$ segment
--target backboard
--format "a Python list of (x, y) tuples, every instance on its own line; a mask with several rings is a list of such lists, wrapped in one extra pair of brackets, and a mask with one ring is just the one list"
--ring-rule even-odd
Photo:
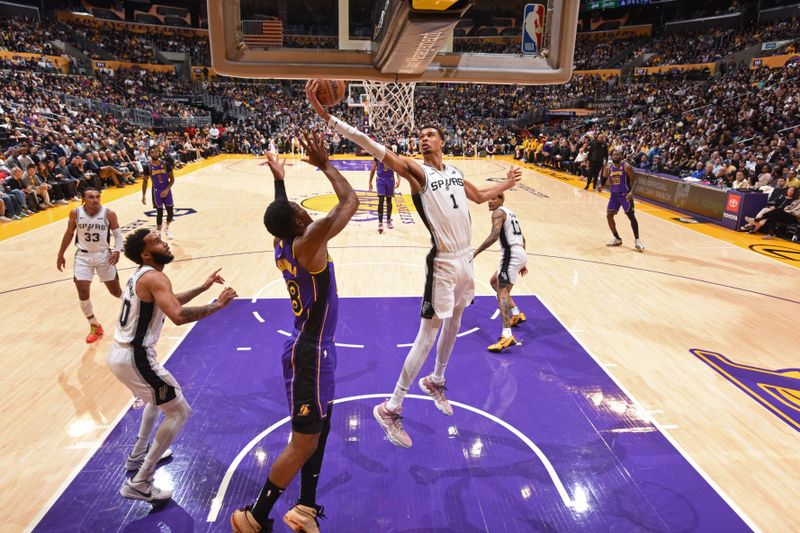
[[(515, 0), (354, 0), (289, 2), (278, 0), (208, 0), (209, 33), (213, 67), (217, 74), (250, 78), (305, 79), (313, 78), (397, 82), (431, 82), (537, 84), (565, 83), (571, 76), (580, 0), (543, 0), (527, 6)], [(452, 11), (454, 18), (444, 21)]]

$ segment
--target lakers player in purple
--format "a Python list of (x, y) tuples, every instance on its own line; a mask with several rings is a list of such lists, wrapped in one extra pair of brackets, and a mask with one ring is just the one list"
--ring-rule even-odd
[(271, 466), (268, 478), (254, 505), (239, 509), (230, 517), (234, 532), (272, 531), (273, 521), (269, 515), (276, 501), (299, 471), (301, 475), (301, 489), (299, 501), (284, 515), (284, 521), (293, 531), (318, 532), (317, 518), (322, 516), (322, 508), (316, 504), (316, 490), (330, 424), (335, 387), (336, 351), (334, 341), (338, 311), (338, 301), (334, 266), (327, 249), (328, 241), (341, 232), (358, 208), (359, 201), (351, 186), (333, 165), (329, 164), (324, 137), (316, 132), (301, 138), (308, 162), (321, 170), (329, 180), (338, 198), (338, 204), (324, 217), (314, 222), (306, 210), (287, 198), (284, 183), (284, 165), (271, 153), (267, 154), (269, 167), (275, 179), (275, 200), (268, 206), (264, 216), (264, 225), (274, 237), (275, 261), (285, 280), (294, 319), (294, 332), (286, 343), (282, 358), (286, 390), (292, 422), (292, 439)]
[(150, 150), (150, 163), (145, 169), (142, 185), (142, 204), (146, 204), (146, 198), (148, 178), (152, 181), (152, 201), (157, 213), (157, 232), (162, 233), (163, 213), (166, 206), (167, 218), (164, 234), (167, 238), (172, 238), (168, 228), (174, 218), (174, 205), (171, 188), (175, 181), (172, 166), (169, 161), (161, 159), (159, 146), (155, 145)]
[(369, 191), (373, 191), (373, 179), (377, 171), (378, 178), (377, 183), (378, 207), (378, 232), (383, 234), (383, 223), (384, 201), (386, 201), (387, 225), (388, 229), (393, 229), (392, 216), (393, 198), (395, 190), (399, 185), (399, 176), (395, 176), (395, 172), (382, 162), (373, 159), (369, 180)]
[(607, 208), (607, 219), (609, 227), (614, 237), (607, 246), (619, 246), (623, 244), (616, 228), (615, 217), (621, 207), (629, 219), (635, 237), (635, 250), (644, 252), (645, 246), (639, 238), (639, 231), (638, 222), (635, 216), (635, 209), (633, 195), (636, 185), (636, 177), (630, 165), (622, 160), (622, 152), (618, 149), (614, 149), (611, 154), (612, 160), (610, 164), (606, 165), (598, 192), (602, 192), (603, 187), (608, 183), (610, 196)]

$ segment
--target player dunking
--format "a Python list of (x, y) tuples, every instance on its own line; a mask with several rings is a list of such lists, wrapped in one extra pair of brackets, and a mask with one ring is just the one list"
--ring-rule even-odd
[(501, 255), (499, 269), (493, 275), (490, 281), (491, 286), (497, 292), (498, 304), (502, 320), (503, 329), (497, 343), (490, 345), (487, 349), (492, 352), (500, 352), (518, 343), (512, 334), (511, 328), (526, 321), (526, 316), (519, 310), (510, 293), (519, 275), (527, 275), (527, 267), (526, 241), (516, 215), (509, 209), (503, 205), (505, 198), (503, 193), (488, 201), (489, 208), (492, 212), (492, 229), (490, 234), (480, 246), (474, 251), (474, 257), (486, 249), (499, 239), (501, 244)]
[[(216, 270), (200, 287), (175, 295), (170, 281), (163, 272), (164, 266), (174, 259), (167, 243), (162, 240), (160, 233), (143, 228), (129, 235), (125, 242), (125, 255), (139, 266), (127, 283), (113, 345), (108, 356), (108, 365), (114, 376), (129, 388), (133, 394), (146, 402), (136, 443), (125, 463), (126, 470), (139, 470), (132, 478), (125, 480), (119, 493), (126, 498), (153, 502), (168, 500), (173, 495), (171, 490), (159, 488), (153, 484), (153, 475), (158, 461), (170, 455), (169, 448), (191, 413), (191, 409), (174, 377), (158, 363), (155, 350), (166, 315), (177, 325), (196, 321), (224, 308), (236, 297), (235, 290), (225, 287), (215, 302), (204, 306), (186, 307), (187, 303), (216, 283), (225, 283)], [(161, 412), (165, 415), (156, 432), (152, 447), (148, 442)]]
[(152, 201), (157, 213), (157, 231), (162, 232), (163, 214), (165, 207), (167, 212), (167, 219), (164, 234), (167, 239), (171, 238), (169, 227), (174, 218), (174, 204), (171, 187), (175, 182), (172, 164), (167, 160), (162, 160), (159, 147), (155, 145), (150, 150), (150, 163), (145, 169), (142, 185), (142, 204), (146, 205), (146, 199), (148, 176), (152, 181)]
[(399, 179), (392, 170), (383, 163), (373, 159), (369, 180), (369, 192), (373, 191), (373, 180), (377, 170), (378, 179), (377, 182), (378, 208), (378, 232), (383, 234), (383, 223), (384, 201), (386, 201), (386, 215), (388, 229), (393, 229), (392, 213), (394, 190), (399, 187)]
[(337, 358), (334, 336), (337, 324), (338, 306), (337, 287), (333, 262), (328, 254), (327, 242), (342, 231), (358, 208), (359, 201), (351, 186), (334, 166), (329, 163), (323, 136), (315, 132), (310, 136), (302, 136), (300, 141), (307, 157), (305, 161), (319, 168), (330, 181), (339, 200), (327, 216), (314, 222), (304, 209), (287, 198), (284, 182), (284, 167), (273, 154), (267, 154), (269, 166), (275, 179), (275, 200), (268, 206), (264, 216), (264, 224), (274, 238), (276, 264), (285, 279), (294, 317), (294, 333), (286, 343), (282, 359), (287, 397), (292, 418), (292, 438), (272, 465), (266, 482), (253, 505), (235, 511), (230, 518), (235, 533), (271, 532), (274, 520), (268, 518), (273, 506), (297, 473), (301, 470), (301, 488), (299, 501), (284, 515), (284, 521), (294, 532), (319, 533), (317, 518), (323, 516), (322, 509), (316, 502), (316, 491), (330, 425), (335, 388), (334, 375)]
[(521, 170), (516, 168), (509, 170), (506, 180), (485, 190), (480, 190), (465, 179), (459, 170), (443, 163), (444, 135), (436, 126), (425, 126), (419, 132), (419, 142), (424, 161), (421, 165), (412, 159), (400, 156), (374, 141), (370, 137), (328, 113), (317, 100), (318, 82), (311, 80), (306, 87), (307, 98), (317, 113), (335, 130), (364, 149), (380, 162), (384, 163), (409, 182), (415, 206), (430, 233), (433, 246), (426, 260), (426, 278), (419, 331), (405, 362), (392, 397), (374, 408), (373, 414), (386, 433), (388, 440), (395, 445), (408, 448), (412, 445), (412, 440), (403, 427), (400, 415), (404, 398), (427, 358), (440, 329), (434, 373), (419, 379), (420, 388), (434, 399), (437, 408), (446, 415), (452, 415), (452, 408), (445, 397), (445, 370), (452, 352), (464, 308), (472, 301), (474, 294), (471, 239), (471, 222), (466, 199), (480, 204), (511, 188), (521, 177)]
[(622, 160), (622, 154), (620, 150), (616, 149), (612, 151), (612, 162), (604, 169), (601, 184), (597, 189), (600, 193), (608, 180), (610, 196), (607, 208), (607, 217), (608, 225), (614, 237), (606, 246), (621, 246), (623, 241), (616, 230), (615, 217), (621, 207), (630, 221), (635, 240), (635, 250), (644, 251), (645, 247), (639, 237), (639, 231), (638, 222), (635, 216), (635, 209), (633, 195), (637, 181), (630, 165)]
[[(96, 189), (89, 187), (82, 191), (83, 205), (69, 213), (68, 226), (63, 236), (57, 258), (57, 269), (62, 272), (66, 263), (64, 254), (70, 242), (75, 238), (76, 250), (74, 265), (74, 282), (78, 293), (80, 306), (90, 325), (90, 331), (84, 340), (88, 343), (96, 342), (105, 332), (94, 314), (90, 296), (91, 283), (95, 273), (114, 297), (119, 298), (122, 293), (116, 267), (123, 244), (123, 239), (116, 213), (101, 204), (101, 193)], [(109, 238), (112, 233), (114, 237), (114, 250), (109, 250)]]

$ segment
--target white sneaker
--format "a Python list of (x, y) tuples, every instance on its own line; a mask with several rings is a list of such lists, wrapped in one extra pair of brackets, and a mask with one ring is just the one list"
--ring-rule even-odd
[(164, 231), (165, 237), (168, 239), (172, 239), (172, 233), (171, 233), (169, 225), (166, 225)]
[[(129, 471), (135, 471), (140, 469), (151, 446), (149, 443), (146, 449), (141, 453), (135, 456), (131, 455), (128, 456), (125, 462), (125, 468)], [(173, 453), (172, 449), (167, 449), (159, 459), (159, 463), (172, 457)]]
[(645, 246), (641, 240), (640, 239), (636, 239), (635, 242), (635, 248), (636, 250), (641, 252), (645, 250)]
[(614, 237), (607, 245), (607, 246), (612, 247), (621, 246), (623, 243), (622, 239)]
[(150, 502), (155, 501), (162, 501), (169, 500), (172, 496), (172, 490), (161, 489), (153, 485), (153, 477), (143, 481), (135, 482), (131, 479), (126, 479), (119, 492), (125, 498)]

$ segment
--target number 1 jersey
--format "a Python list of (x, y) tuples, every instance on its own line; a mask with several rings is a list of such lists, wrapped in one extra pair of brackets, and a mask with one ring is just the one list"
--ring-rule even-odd
[(447, 165), (440, 171), (423, 163), (421, 166), (425, 174), (426, 180), (421, 192), (413, 195), (414, 204), (431, 235), (436, 252), (452, 253), (458, 252), (471, 247), (471, 222), (464, 185), (464, 177), (460, 170)]

